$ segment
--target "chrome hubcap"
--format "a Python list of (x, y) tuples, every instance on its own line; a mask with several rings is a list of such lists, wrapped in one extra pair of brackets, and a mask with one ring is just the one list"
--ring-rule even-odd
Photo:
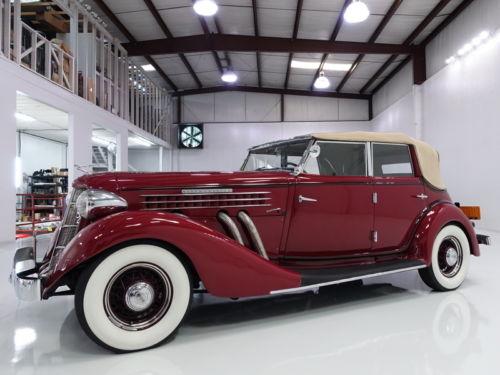
[(125, 295), (125, 300), (127, 307), (134, 311), (139, 312), (145, 310), (150, 307), (154, 299), (154, 291), (152, 286), (145, 282), (137, 282), (128, 288)]
[(456, 265), (458, 261), (458, 254), (457, 250), (453, 248), (448, 248), (450, 249), (446, 250), (446, 263), (451, 267)]
[(463, 250), (459, 240), (452, 236), (444, 238), (440, 246), (438, 254), (438, 262), (441, 274), (446, 277), (451, 278), (458, 274), (461, 268), (463, 259)]
[(111, 322), (120, 328), (131, 331), (136, 331), (146, 329), (152, 326), (162, 319), (169, 309), (173, 295), (173, 290), (171, 282), (164, 270), (155, 265), (148, 263), (136, 263), (125, 267), (118, 271), (111, 279), (106, 287), (104, 295), (104, 307), (107, 315)]

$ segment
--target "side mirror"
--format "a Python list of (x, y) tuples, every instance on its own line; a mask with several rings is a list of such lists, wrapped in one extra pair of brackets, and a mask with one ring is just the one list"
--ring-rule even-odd
[(309, 156), (316, 158), (320, 155), (321, 149), (320, 145), (316, 144), (314, 144), (314, 145), (310, 147), (309, 152)]

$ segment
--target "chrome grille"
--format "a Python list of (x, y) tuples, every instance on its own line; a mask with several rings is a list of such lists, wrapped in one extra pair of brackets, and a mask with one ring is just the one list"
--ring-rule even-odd
[(78, 230), (78, 222), (79, 220), (76, 207), (76, 200), (84, 190), (82, 189), (74, 189), (71, 195), (71, 197), (62, 222), (56, 243), (56, 248), (64, 248), (71, 240), (76, 234)]
[(270, 206), (271, 200), (269, 196), (270, 192), (239, 192), (237, 193), (231, 192), (229, 193), (203, 194), (164, 194), (142, 195), (143, 200), (142, 205), (144, 210), (179, 210), (186, 209), (221, 208), (241, 207)]

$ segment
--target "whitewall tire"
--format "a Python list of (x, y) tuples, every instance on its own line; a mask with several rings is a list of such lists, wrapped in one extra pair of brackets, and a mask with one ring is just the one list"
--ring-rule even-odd
[(125, 352), (146, 349), (159, 344), (174, 334), (184, 317), (190, 305), (192, 292), (190, 277), (183, 263), (171, 252), (164, 248), (147, 244), (137, 244), (120, 249), (97, 261), (86, 269), (80, 276), (75, 293), (75, 308), (79, 321), (87, 335), (101, 346), (117, 352)]
[(470, 260), (470, 246), (467, 236), (461, 228), (455, 225), (447, 225), (437, 235), (433, 243), (431, 265), (424, 269), (418, 270), (423, 281), (430, 287), (435, 290), (442, 291), (447, 291), (457, 289), (464, 281), (468, 271)]

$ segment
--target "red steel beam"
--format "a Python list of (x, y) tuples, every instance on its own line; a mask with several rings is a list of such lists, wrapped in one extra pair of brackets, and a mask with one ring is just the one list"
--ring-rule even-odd
[(414, 52), (414, 47), (410, 45), (337, 41), (302, 39), (292, 39), (288, 38), (255, 36), (227, 34), (204, 34), (190, 36), (124, 43), (124, 47), (128, 50), (130, 56), (155, 55), (164, 54), (212, 51), (261, 52), (279, 52), (314, 53), (321, 52), (327, 54), (333, 53), (342, 54), (364, 53), (369, 54), (410, 54)]
[[(253, 19), (254, 29), (254, 33), (256, 37), (260, 36), (258, 23), (257, 4), (257, 0), (252, 0)], [(258, 77), (258, 87), (262, 87), (261, 66), (261, 59), (260, 52), (257, 51), (256, 54), (257, 73)]]
[(286, 89), (262, 87), (240, 86), (233, 86), (229, 85), (227, 86), (208, 87), (199, 89), (194, 89), (178, 91), (172, 94), (175, 97), (212, 93), (225, 92), (230, 91), (249, 92), (270, 94), (287, 95), (310, 96), (322, 97), (339, 98), (351, 99), (370, 100), (371, 95), (367, 94), (347, 93), (340, 93), (321, 91), (314, 91), (302, 90)]
[[(297, 7), (296, 9), (294, 25), (292, 37), (293, 40), (297, 39), (300, 22), (300, 20), (303, 4), (303, 0), (298, 0), (297, 3)], [(286, 74), (284, 85), (285, 89), (288, 88), (290, 74), (291, 68), (291, 64), (293, 57), (293, 53), (289, 53), (289, 55)]]

